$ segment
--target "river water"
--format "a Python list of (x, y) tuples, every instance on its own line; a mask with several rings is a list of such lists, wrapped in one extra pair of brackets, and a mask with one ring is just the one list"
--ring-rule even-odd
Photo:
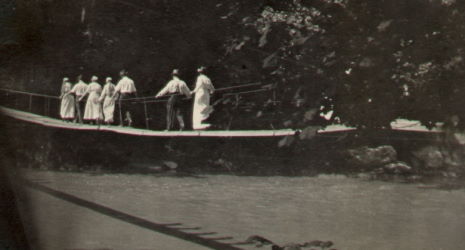
[[(233, 238), (221, 241), (231, 243), (243, 241), (250, 235), (260, 235), (279, 244), (294, 242), (299, 243), (312, 240), (330, 240), (335, 243), (334, 247), (340, 249), (465, 249), (465, 193), (464, 189), (444, 190), (430, 188), (417, 184), (392, 183), (333, 175), (322, 175), (315, 177), (244, 177), (224, 175), (212, 175), (191, 177), (115, 174), (91, 174), (27, 170), (24, 174), (25, 178), (53, 189), (136, 216), (158, 223), (181, 223), (198, 232), (217, 232), (216, 236), (229, 236)], [(169, 236), (161, 236), (155, 232), (132, 225), (56, 198), (31, 188), (25, 188), (20, 200), (23, 207), (23, 216), (28, 222), (27, 230), (31, 235), (30, 240), (39, 249), (206, 249), (199, 245)], [(245, 249), (256, 249), (251, 245), (237, 245)]]

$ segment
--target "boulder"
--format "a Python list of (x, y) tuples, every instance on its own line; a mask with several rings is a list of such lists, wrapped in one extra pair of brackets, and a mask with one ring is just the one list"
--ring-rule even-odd
[(391, 163), (397, 161), (397, 152), (391, 145), (387, 145), (380, 146), (371, 148), (366, 146), (353, 149), (349, 149), (347, 152), (350, 160), (356, 165), (376, 167), (384, 166), (386, 164)]
[(465, 146), (465, 133), (454, 133), (453, 135), (456, 143), (463, 146), (464, 144)]
[(220, 158), (213, 162), (213, 165), (220, 168), (230, 170), (228, 171), (233, 171), (235, 168), (234, 164), (232, 162), (222, 158)]
[(401, 161), (398, 161), (384, 165), (383, 170), (384, 173), (393, 174), (398, 174), (402, 175), (403, 174), (411, 174), (412, 172), (412, 167), (407, 164), (407, 163)]
[(179, 165), (175, 162), (171, 161), (163, 161), (163, 165), (167, 167), (168, 169), (173, 170), (177, 168), (178, 166)]
[(414, 162), (417, 162), (418, 166), (418, 167), (427, 168), (440, 168), (444, 167), (445, 163), (444, 165), (445, 158), (439, 147), (435, 146), (429, 145), (413, 152), (414, 160)]

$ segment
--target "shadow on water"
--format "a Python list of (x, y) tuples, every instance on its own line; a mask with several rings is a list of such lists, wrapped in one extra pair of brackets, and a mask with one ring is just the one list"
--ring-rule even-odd
[(63, 200), (99, 213), (121, 221), (160, 233), (197, 244), (213, 249), (235, 250), (240, 249), (229, 244), (220, 242), (218, 241), (234, 239), (231, 237), (226, 237), (204, 238), (203, 236), (216, 234), (216, 232), (198, 232), (200, 233), (184, 232), (183, 230), (187, 231), (194, 230), (200, 230), (200, 227), (182, 227), (183, 223), (175, 223), (163, 224), (150, 221), (98, 204), (90, 201), (85, 200), (69, 194), (49, 188), (40, 184), (27, 180), (23, 180), (25, 186)]

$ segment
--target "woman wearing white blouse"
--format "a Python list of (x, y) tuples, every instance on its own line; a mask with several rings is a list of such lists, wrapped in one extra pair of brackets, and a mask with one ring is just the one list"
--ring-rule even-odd
[(107, 77), (106, 79), (106, 83), (103, 88), (102, 93), (100, 97), (100, 102), (103, 102), (103, 107), (104, 123), (109, 124), (113, 123), (114, 119), (115, 99), (117, 98), (113, 98), (115, 90), (115, 86), (112, 82), (112, 78), (111, 77)]
[(87, 120), (91, 122), (95, 122), (98, 124), (103, 118), (103, 116), (101, 104), (99, 101), (100, 95), (102, 91), (102, 88), (98, 82), (97, 84), (98, 77), (92, 75), (91, 82), (87, 87), (87, 89), (83, 96), (79, 97), (81, 101), (88, 93), (89, 96), (86, 103), (84, 115), (84, 120)]

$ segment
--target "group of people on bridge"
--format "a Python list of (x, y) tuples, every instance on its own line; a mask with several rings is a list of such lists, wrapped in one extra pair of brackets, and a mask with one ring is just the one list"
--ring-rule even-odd
[[(119, 125), (133, 126), (133, 114), (132, 105), (127, 101), (135, 100), (137, 96), (137, 92), (134, 81), (129, 77), (127, 70), (120, 70), (120, 79), (116, 85), (113, 82), (111, 77), (107, 77), (103, 88), (98, 82), (99, 78), (96, 76), (92, 76), (89, 84), (83, 83), (81, 74), (77, 77), (77, 81), (73, 86), (68, 77), (64, 77), (61, 89), (61, 95), (60, 116), (64, 121), (73, 122), (96, 124), (104, 123), (110, 125), (114, 123), (115, 104), (118, 103), (119, 107)], [(178, 68), (172, 71), (172, 79), (156, 94), (155, 98), (159, 98), (163, 96), (169, 96), (166, 106), (166, 130), (173, 130), (176, 117), (180, 130), (184, 130), (186, 127), (183, 117), (182, 108), (185, 97), (189, 98), (193, 95), (195, 95), (193, 107), (192, 122), (192, 129), (197, 130), (208, 129), (211, 125), (205, 122), (213, 110), (210, 104), (210, 96), (215, 90), (211, 81), (205, 74), (206, 67), (197, 68), (198, 75), (194, 89), (190, 90), (186, 83), (180, 79)], [(87, 97), (86, 101), (83, 100)]]

